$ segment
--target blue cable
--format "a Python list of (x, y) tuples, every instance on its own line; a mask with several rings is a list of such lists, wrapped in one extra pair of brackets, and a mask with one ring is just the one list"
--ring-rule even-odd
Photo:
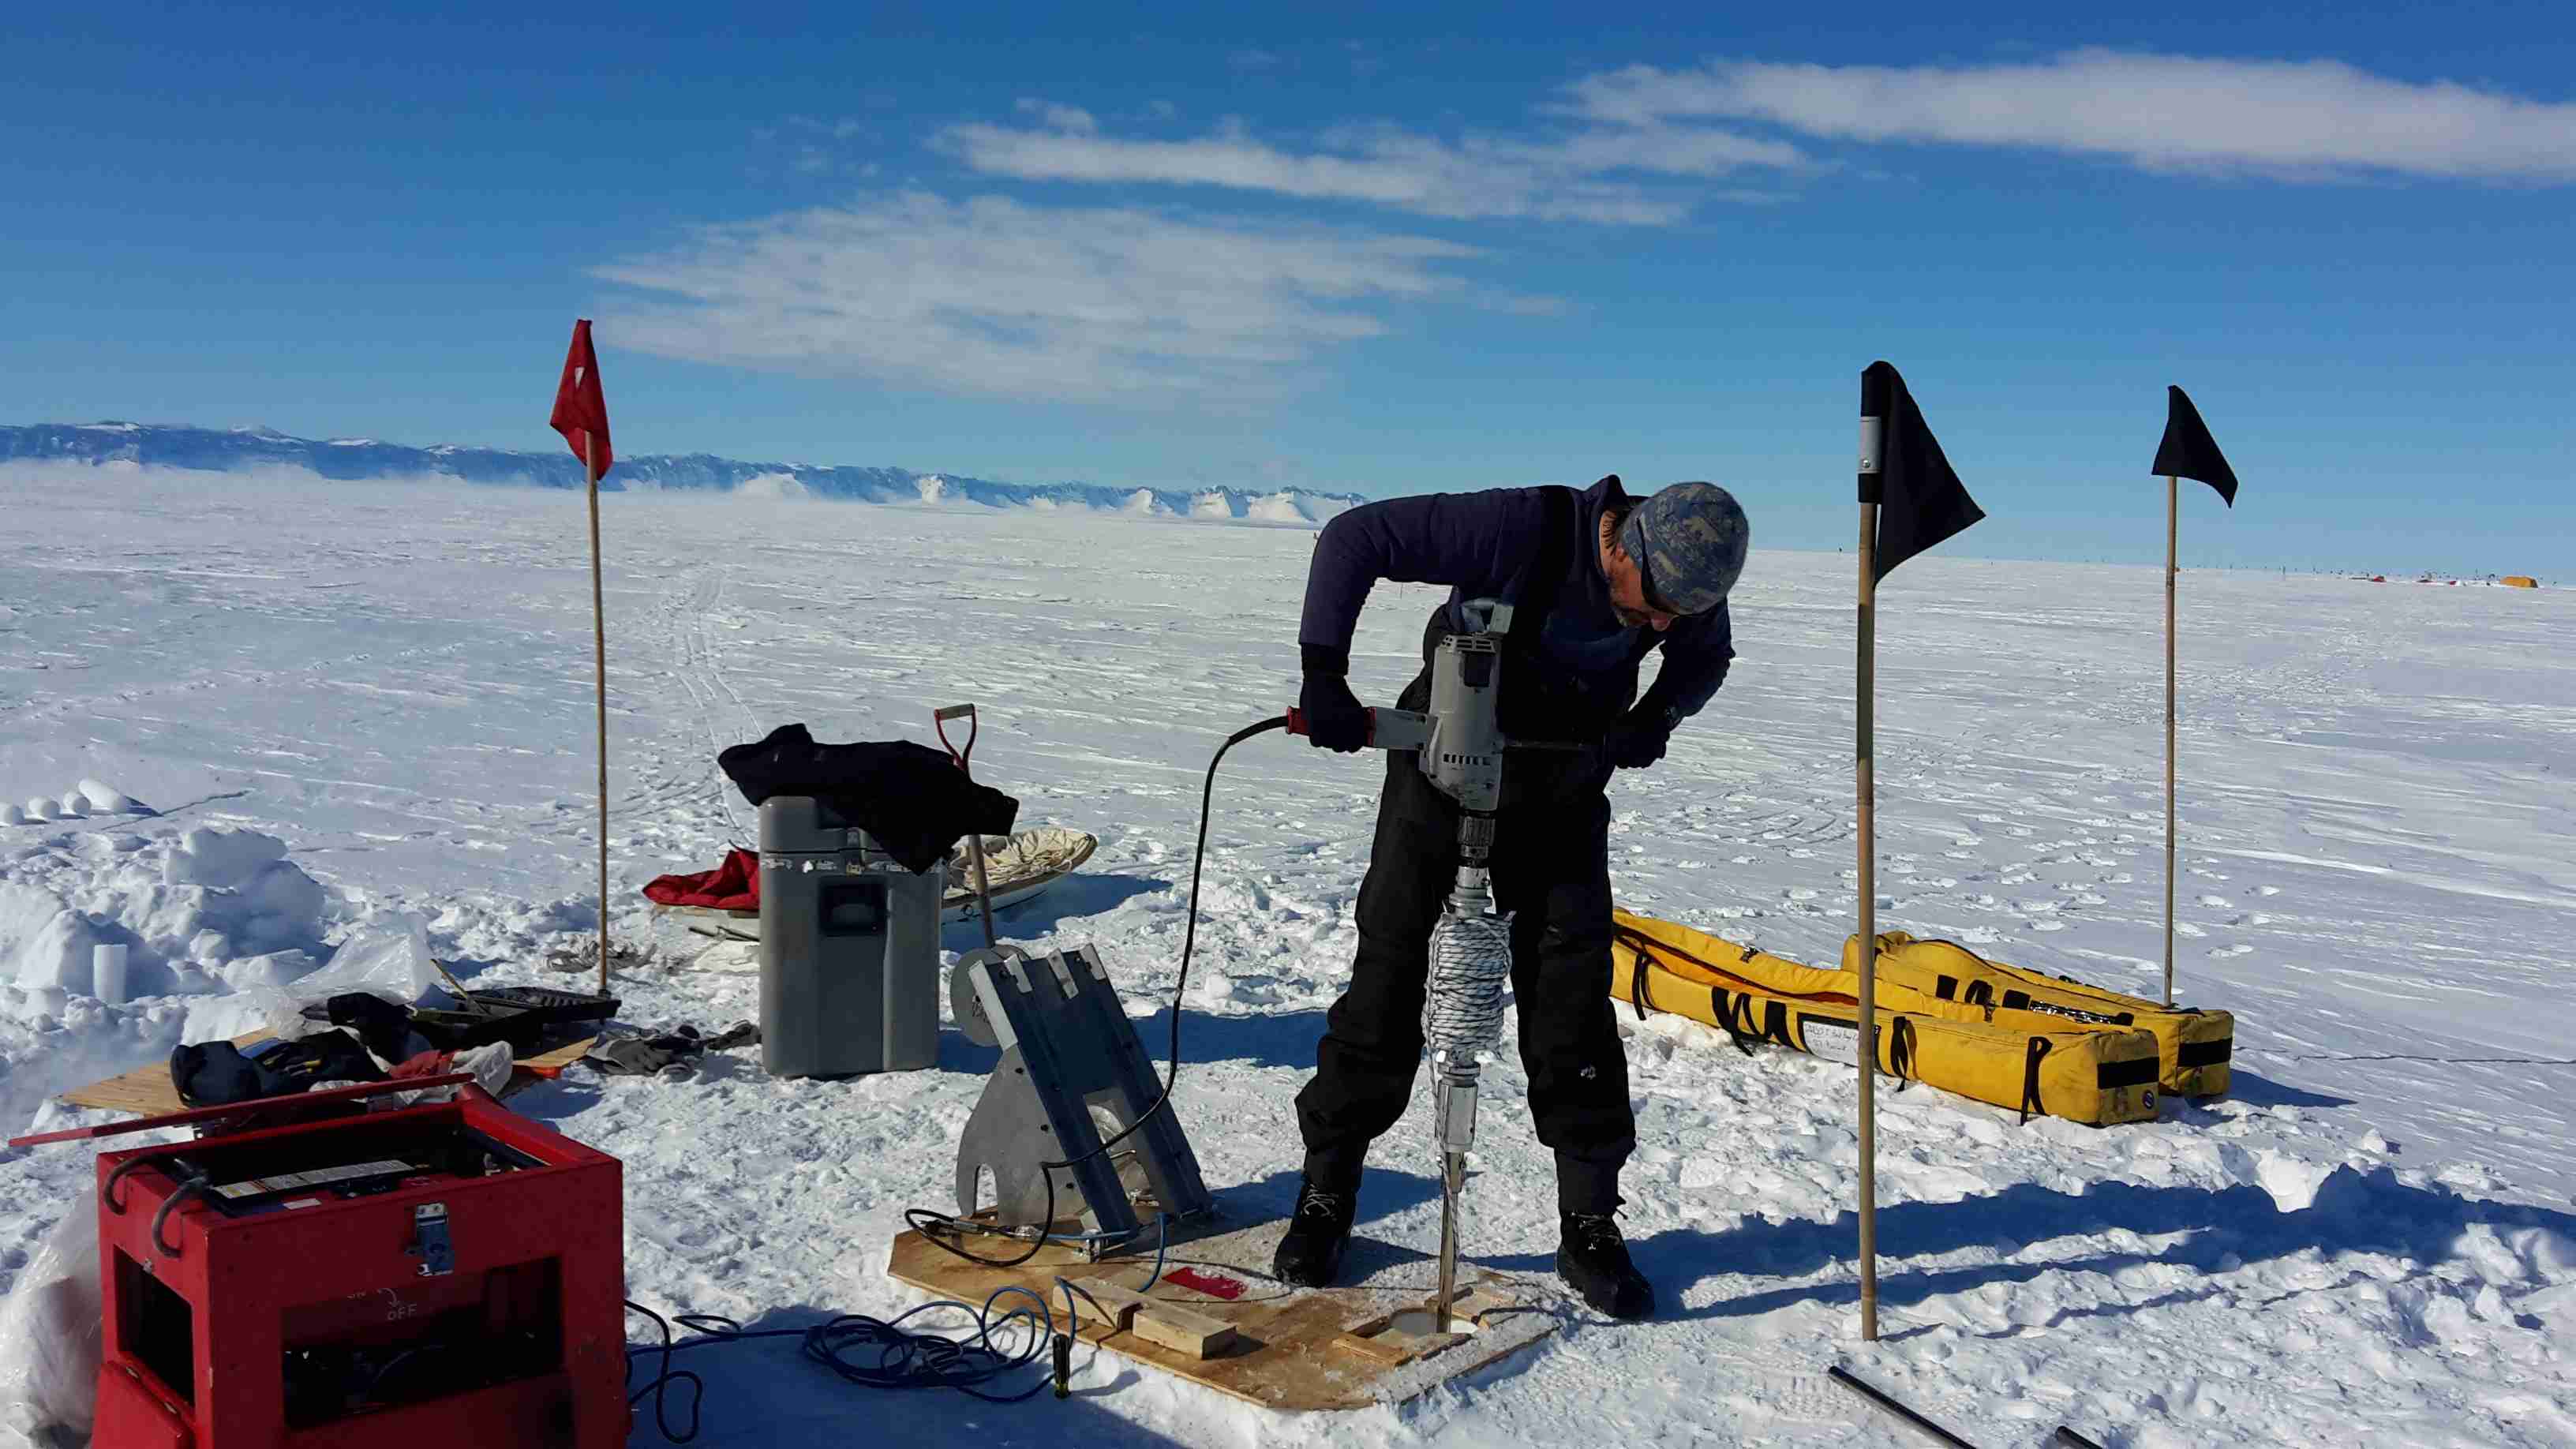
[(1158, 1214), (1158, 1241), (1157, 1254), (1152, 1272), (1140, 1292), (1149, 1291), (1159, 1279), (1164, 1268), (1168, 1237), (1169, 1213)]

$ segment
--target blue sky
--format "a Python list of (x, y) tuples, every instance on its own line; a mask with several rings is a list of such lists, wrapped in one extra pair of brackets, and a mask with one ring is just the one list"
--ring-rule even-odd
[(462, 3), (411, 18), (243, 4), (15, 11), (1, 22), (0, 422), (128, 418), (536, 448), (570, 319), (595, 316), (620, 449), (933, 468), (1017, 481), (1316, 486), (1378, 494), (1549, 481), (1718, 479), (1745, 497), (1761, 543), (1828, 548), (1846, 541), (1858, 371), (1881, 355), (1897, 363), (1991, 520), (1952, 548), (1991, 556), (2160, 557), (2162, 484), (2147, 477), (2169, 381), (2190, 389), (2246, 483), (2233, 517), (2203, 488), (2186, 497), (2186, 562), (2550, 571), (2576, 531), (2567, 485), (2576, 374), (2576, 26), (2563, 5), (2494, 4), (2319, 25), (2312, 7), (2183, 6), (2136, 19), (1921, 7), (1600, 19), (1611, 8), (1197, 9), (738, 6), (713, 35), (701, 7), (636, 5), (588, 16)]

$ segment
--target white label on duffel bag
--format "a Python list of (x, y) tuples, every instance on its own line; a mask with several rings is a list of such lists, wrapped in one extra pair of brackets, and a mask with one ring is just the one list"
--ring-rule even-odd
[[(1857, 1025), (1808, 1017), (1802, 1024), (1803, 1039), (1810, 1055), (1848, 1067), (1858, 1065), (1858, 1030)], [(1884, 1076), (1893, 1075), (1880, 1068), (1878, 1074)]]
[(1812, 1019), (1804, 1024), (1803, 1038), (1806, 1046), (1811, 1055), (1847, 1066), (1856, 1066), (1858, 1062), (1858, 1031), (1856, 1025)]

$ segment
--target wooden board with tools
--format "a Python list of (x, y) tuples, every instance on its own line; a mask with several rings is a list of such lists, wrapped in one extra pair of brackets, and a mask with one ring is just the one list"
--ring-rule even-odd
[[(977, 1304), (1010, 1285), (1046, 1295), (1059, 1319), (1064, 1310), (1063, 1278), (1095, 1301), (1077, 1300), (1082, 1341), (1139, 1364), (1251, 1403), (1286, 1411), (1342, 1410), (1402, 1401), (1531, 1348), (1556, 1330), (1562, 1309), (1511, 1279), (1462, 1274), (1451, 1335), (1433, 1332), (1428, 1307), (1432, 1289), (1420, 1260), (1394, 1262), (1354, 1286), (1305, 1291), (1280, 1284), (1266, 1270), (1284, 1224), (1273, 1221), (1253, 1227), (1173, 1238), (1162, 1278), (1141, 1294), (1156, 1257), (1151, 1244), (1094, 1262), (1074, 1247), (1051, 1245), (1017, 1268), (995, 1268), (966, 1260), (910, 1229), (896, 1236), (890, 1254), (889, 1275), (932, 1296)], [(961, 1245), (986, 1258), (1013, 1258), (1027, 1248), (1023, 1240), (983, 1235)]]
[[(58, 1094), (58, 1099), (72, 1105), (144, 1116), (161, 1116), (185, 1109), (166, 1062), (159, 1062)], [(552, 1077), (579, 1060), (597, 1043), (594, 1035), (515, 1063), (507, 1096), (538, 1080)], [(256, 1032), (233, 1038), (234, 1045), (245, 1048), (270, 1038), (268, 1032)]]

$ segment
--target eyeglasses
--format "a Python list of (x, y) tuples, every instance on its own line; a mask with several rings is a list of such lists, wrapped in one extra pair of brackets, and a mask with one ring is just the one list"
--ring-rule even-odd
[(1635, 560), (1638, 571), (1642, 601), (1650, 611), (1678, 618), (1687, 617), (1687, 612), (1674, 606), (1659, 596), (1655, 589), (1648, 560), (1641, 554)]

